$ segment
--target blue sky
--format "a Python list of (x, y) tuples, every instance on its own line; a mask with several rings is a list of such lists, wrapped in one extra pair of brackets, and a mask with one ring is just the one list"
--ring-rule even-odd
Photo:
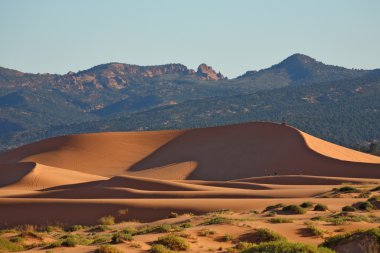
[(242, 0), (219, 1), (205, 0), (182, 1), (178, 0), (107, 0), (102, 1), (98, 0), (0, 0), (0, 66), (35, 73), (64, 73), (86, 69), (98, 64), (110, 62), (119, 62), (143, 65), (153, 65), (169, 63), (182, 63), (193, 69), (204, 62), (230, 77), (241, 75), (247, 70), (256, 70), (270, 66), (297, 52), (306, 54), (326, 63), (353, 68), (380, 68), (380, 0), (318, 0), (314, 1), (300, 0), (268, 0), (264, 1)]

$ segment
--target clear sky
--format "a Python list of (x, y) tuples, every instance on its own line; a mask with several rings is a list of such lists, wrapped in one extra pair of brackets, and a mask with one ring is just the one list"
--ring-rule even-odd
[(58, 0), (0, 0), (0, 66), (35, 73), (63, 73), (81, 70), (100, 64), (110, 62), (119, 62), (143, 65), (153, 65), (169, 63), (182, 63), (193, 69), (203, 62), (208, 64), (229, 77), (234, 77), (242, 74), (247, 70), (256, 70), (270, 66), (297, 52), (306, 54), (326, 63), (348, 67), (371, 69), (380, 67), (380, 0), (374, 0), (277, 0), (264, 0), (260, 1), (248, 0), (187, 0)]

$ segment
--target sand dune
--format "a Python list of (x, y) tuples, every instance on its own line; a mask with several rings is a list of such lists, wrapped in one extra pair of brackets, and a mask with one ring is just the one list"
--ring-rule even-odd
[(0, 164), (0, 187), (0, 191), (13, 189), (24, 190), (37, 190), (62, 185), (81, 183), (109, 179), (104, 177), (58, 168), (30, 162), (24, 162), (26, 163), (8, 164)]
[(88, 134), (59, 137), (28, 145), (0, 155), (0, 163), (12, 163), (22, 161), (30, 161), (52, 166), (105, 176), (114, 176), (129, 172), (139, 176), (168, 179), (228, 180), (273, 175), (311, 175), (340, 177), (343, 173), (346, 177), (365, 178), (380, 178), (380, 158), (341, 147), (337, 145), (328, 143), (306, 134), (292, 127), (271, 123), (256, 122), (229, 126), (177, 131), (168, 131)]
[[(258, 122), (228, 126), (197, 129), (165, 131), (87, 134), (56, 137), (27, 145), (0, 155), (0, 226), (21, 223), (50, 223), (58, 220), (70, 224), (94, 224), (99, 217), (111, 214), (117, 216), (117, 211), (124, 208), (129, 208), (129, 218), (152, 220), (166, 216), (171, 211), (200, 213), (213, 210), (229, 208), (238, 211), (247, 211), (251, 209), (262, 209), (270, 204), (285, 203), (292, 203), (315, 199), (317, 195), (328, 192), (343, 183), (364, 184), (380, 184), (380, 158), (348, 149), (319, 139), (288, 126), (271, 123)], [(350, 197), (346, 199), (333, 198), (329, 199), (317, 199), (321, 203), (328, 203), (330, 208), (338, 210), (344, 205), (359, 201)]]

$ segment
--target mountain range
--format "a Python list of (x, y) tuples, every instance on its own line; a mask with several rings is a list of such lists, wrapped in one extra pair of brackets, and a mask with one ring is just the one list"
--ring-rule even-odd
[(358, 144), (380, 140), (380, 130), (375, 126), (380, 124), (380, 70), (367, 70), (351, 69), (325, 64), (305, 55), (295, 54), (268, 68), (257, 71), (248, 71), (235, 79), (229, 79), (206, 64), (201, 64), (195, 71), (181, 64), (170, 64), (154, 66), (141, 66), (118, 63), (103, 64), (77, 73), (71, 72), (63, 75), (51, 74), (32, 74), (4, 68), (0, 68), (0, 150), (4, 150), (44, 138), (58, 135), (89, 132), (185, 128), (235, 123), (249, 121), (286, 121), (301, 129), (324, 139), (352, 147)]

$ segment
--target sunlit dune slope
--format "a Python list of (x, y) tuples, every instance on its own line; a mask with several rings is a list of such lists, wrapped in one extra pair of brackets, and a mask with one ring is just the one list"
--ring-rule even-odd
[(22, 161), (31, 161), (51, 166), (105, 176), (118, 175), (128, 173), (139, 176), (167, 179), (229, 180), (272, 175), (308, 175), (337, 177), (341, 176), (357, 178), (380, 178), (380, 158), (348, 149), (343, 147), (320, 140), (291, 127), (273, 123), (256, 122), (235, 125), (178, 131), (165, 131), (85, 134), (53, 138), (19, 148), (1, 155), (0, 162), (7, 163)]
[(51, 187), (70, 184), (75, 184), (87, 182), (107, 180), (108, 178), (100, 176), (69, 170), (38, 164), (31, 162), (24, 162), (26, 163), (10, 164), (0, 164), (0, 190), (13, 190), (17, 189), (24, 190), (39, 190)]

